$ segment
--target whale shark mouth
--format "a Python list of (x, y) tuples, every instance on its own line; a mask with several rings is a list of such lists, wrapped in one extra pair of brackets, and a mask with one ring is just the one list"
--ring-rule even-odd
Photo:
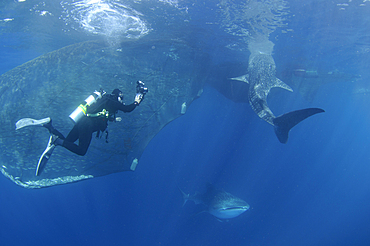
[(245, 211), (249, 209), (249, 206), (238, 206), (234, 207), (228, 207), (220, 209), (220, 211), (232, 211), (239, 210), (243, 210)]
[(220, 219), (229, 219), (234, 218), (240, 215), (249, 209), (249, 206), (236, 206), (232, 207), (227, 207), (218, 209), (213, 211), (209, 211), (211, 214)]

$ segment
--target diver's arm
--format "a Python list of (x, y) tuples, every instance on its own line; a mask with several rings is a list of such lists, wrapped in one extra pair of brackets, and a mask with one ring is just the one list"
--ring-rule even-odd
[(131, 112), (139, 105), (142, 100), (143, 96), (141, 93), (137, 93), (139, 94), (136, 94), (134, 103), (133, 103), (129, 105), (125, 105), (118, 101), (110, 101), (111, 104), (115, 111), (119, 110), (125, 112)]
[(137, 93), (135, 97), (135, 99), (134, 103), (133, 103), (129, 105), (122, 105), (127, 107), (126, 108), (126, 111), (119, 109), (124, 112), (129, 112), (133, 111), (136, 107), (137, 106), (140, 104), (143, 98), (143, 94), (139, 93)]
[(133, 103), (129, 105), (125, 105), (118, 102), (117, 103), (117, 110), (119, 110), (123, 112), (132, 112), (139, 104), (136, 102)]
[[(119, 103), (120, 105), (119, 104), (119, 108), (118, 110), (122, 111), (126, 113), (126, 112), (130, 112), (134, 110), (138, 104), (135, 102), (129, 105), (126, 105)], [(118, 122), (122, 121), (122, 118), (121, 117), (117, 117), (116, 116), (115, 121)]]

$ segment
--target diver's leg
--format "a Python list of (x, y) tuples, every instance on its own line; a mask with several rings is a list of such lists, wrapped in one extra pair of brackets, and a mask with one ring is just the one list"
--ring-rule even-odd
[[(62, 146), (74, 153), (82, 156), (86, 154), (87, 151), (91, 141), (93, 132), (93, 128), (92, 124), (90, 120), (85, 120), (82, 122), (80, 122), (74, 126), (74, 127), (63, 142)], [(79, 139), (79, 143), (78, 145), (74, 143), (77, 139)]]
[(80, 131), (79, 142), (79, 152), (78, 154), (83, 156), (84, 155), (85, 155), (88, 149), (92, 139), (92, 136), (93, 132), (91, 128), (90, 129), (86, 129), (86, 128), (82, 131)]
[(74, 143), (79, 137), (79, 127), (77, 123), (72, 129), (67, 136), (65, 140), (66, 141)]
[(65, 139), (64, 135), (57, 130), (52, 126), (52, 120), (50, 119), (51, 120), (47, 123), (42, 125), (44, 127), (48, 129), (51, 135), (52, 134), (58, 136), (59, 138), (63, 140)]

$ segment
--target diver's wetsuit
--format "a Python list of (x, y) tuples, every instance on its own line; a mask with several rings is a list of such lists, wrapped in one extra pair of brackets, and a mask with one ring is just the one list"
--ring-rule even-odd
[[(86, 154), (92, 138), (92, 133), (99, 131), (104, 131), (107, 127), (109, 121), (115, 121), (115, 115), (118, 110), (125, 112), (130, 112), (134, 110), (138, 104), (135, 102), (129, 105), (125, 105), (119, 102), (116, 96), (112, 95), (105, 95), (94, 105), (91, 106), (88, 110), (88, 114), (94, 114), (100, 112), (104, 109), (109, 112), (109, 117), (91, 117), (85, 116), (79, 121), (75, 125), (66, 138), (58, 131), (52, 127), (49, 130), (52, 134), (57, 135), (60, 139), (64, 140), (62, 146), (71, 151), (77, 154), (82, 156)], [(78, 145), (74, 143), (78, 139), (79, 143)]]

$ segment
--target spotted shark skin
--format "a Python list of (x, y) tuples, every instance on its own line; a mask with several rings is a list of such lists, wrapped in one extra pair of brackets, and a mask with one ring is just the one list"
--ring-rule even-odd
[(293, 92), (293, 89), (276, 77), (276, 66), (274, 60), (270, 54), (259, 52), (255, 52), (249, 57), (248, 74), (233, 78), (230, 80), (236, 80), (247, 83), (249, 84), (248, 99), (250, 105), (254, 111), (259, 117), (273, 126), (274, 126), (275, 133), (281, 143), (287, 143), (289, 131), (294, 126), (305, 119), (315, 114), (324, 112), (324, 110), (319, 108), (309, 108), (290, 112), (277, 117), (273, 113), (270, 109), (267, 103), (267, 96), (272, 88), (277, 87)]
[(248, 67), (249, 75), (249, 82), (250, 88), (248, 92), (248, 96), (249, 102), (252, 108), (259, 117), (267, 122), (274, 126), (273, 119), (276, 118), (270, 109), (267, 104), (267, 97), (271, 89), (275, 87), (279, 87), (287, 90), (293, 92), (291, 88), (275, 76), (276, 70), (276, 66), (273, 58), (269, 55), (261, 53), (257, 55), (253, 56), (249, 62), (249, 69)]

